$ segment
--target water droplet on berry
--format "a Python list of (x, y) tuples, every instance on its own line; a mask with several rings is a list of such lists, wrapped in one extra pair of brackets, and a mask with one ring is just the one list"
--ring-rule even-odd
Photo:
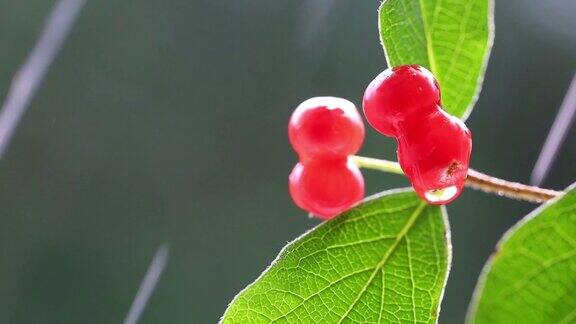
[(432, 204), (445, 204), (455, 197), (460, 192), (456, 186), (451, 186), (446, 188), (426, 191), (424, 194), (425, 199)]

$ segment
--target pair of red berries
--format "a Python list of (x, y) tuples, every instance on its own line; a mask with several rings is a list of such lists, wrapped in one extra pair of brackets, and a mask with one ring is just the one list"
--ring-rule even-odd
[(369, 123), (379, 132), (386, 136), (395, 137), (398, 143), (397, 153), (399, 162), (404, 172), (409, 178), (417, 194), (432, 204), (446, 204), (456, 199), (463, 189), (467, 176), (472, 144), (470, 131), (461, 120), (449, 115), (442, 109), (440, 90), (437, 82), (429, 71), (417, 65), (406, 65), (384, 71), (373, 80), (367, 88), (363, 100), (364, 112)]
[[(409, 178), (417, 194), (431, 204), (446, 204), (452, 201), (461, 193), (467, 176), (471, 147), (471, 134), (464, 124), (458, 119), (449, 115), (442, 110), (439, 86), (431, 73), (422, 67), (414, 65), (406, 65), (384, 71), (374, 79), (366, 89), (363, 100), (364, 112), (369, 123), (383, 135), (395, 137), (398, 143), (398, 160), (404, 172)], [(292, 115), (289, 125), (290, 141), (302, 160), (290, 174), (290, 192), (297, 205), (322, 218), (330, 218), (349, 208), (362, 199), (364, 191), (363, 179), (357, 167), (348, 160), (348, 156), (357, 152), (363, 140), (364, 132), (362, 121), (354, 105), (347, 100), (330, 97), (311, 98), (301, 104)]]
[(362, 199), (364, 195), (364, 182), (360, 169), (348, 158), (359, 150), (364, 140), (364, 127), (362, 119), (353, 103), (345, 99), (332, 97), (317, 97), (306, 100), (296, 108), (289, 122), (289, 138), (292, 145), (301, 160), (295, 167), (289, 177), (289, 185), (290, 193), (294, 201), (298, 206), (316, 216), (326, 219), (330, 218), (344, 211)]

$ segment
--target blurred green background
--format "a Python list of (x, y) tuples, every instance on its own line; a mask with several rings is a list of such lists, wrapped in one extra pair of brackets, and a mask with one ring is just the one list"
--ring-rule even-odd
[[(0, 166), (0, 323), (118, 323), (123, 320), (154, 252), (162, 243), (169, 243), (172, 258), (142, 318), (142, 323), (215, 323), (235, 294), (259, 275), (285, 243), (318, 223), (293, 205), (287, 192), (287, 176), (296, 160), (286, 137), (286, 123), (293, 108), (301, 101), (315, 95), (337, 95), (359, 103), (365, 85), (386, 65), (378, 40), (376, 13), (378, 1), (329, 0), (283, 1), (152, 0), (88, 1), (74, 30), (32, 104)], [(526, 181), (576, 67), (576, 1), (509, 0), (496, 2), (496, 39), (481, 97), (468, 122), (474, 136), (473, 166), (488, 173), (518, 181)], [(441, 312), (440, 323), (462, 323), (477, 275), (501, 234), (535, 206), (467, 190), (449, 209), (454, 249), (453, 266)], [(33, 45), (54, 0), (4, 0), (0, 2), (0, 94), (4, 98), (10, 80)], [(571, 132), (546, 185), (561, 189), (576, 179), (575, 132)], [(393, 159), (394, 142), (369, 131), (362, 154)], [(408, 184), (401, 176), (366, 171), (369, 193)]]

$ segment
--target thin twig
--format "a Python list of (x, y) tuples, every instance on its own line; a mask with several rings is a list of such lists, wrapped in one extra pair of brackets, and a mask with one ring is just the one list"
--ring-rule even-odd
[(508, 181), (487, 175), (472, 169), (470, 169), (468, 173), (468, 177), (466, 182), (466, 186), (475, 189), (481, 190), (488, 193), (492, 193), (514, 199), (522, 200), (537, 203), (541, 203), (559, 196), (564, 192), (541, 188), (536, 186), (531, 186), (515, 182)]
[(547, 176), (554, 161), (567, 135), (568, 131), (573, 123), (576, 115), (576, 73), (573, 78), (549, 133), (531, 175), (531, 179), (530, 183), (537, 186), (541, 185)]
[(145, 308), (167, 264), (169, 257), (169, 249), (167, 245), (162, 245), (156, 252), (152, 261), (149, 266), (147, 271), (127, 315), (123, 323), (126, 324), (134, 324), (138, 323), (139, 319)]
[[(540, 203), (554, 198), (563, 194), (563, 192), (531, 186), (519, 183), (504, 180), (484, 174), (480, 172), (470, 169), (468, 175), (466, 182), (466, 186), (475, 189), (481, 190), (488, 193), (492, 193), (514, 199), (522, 200), (536, 203)], [(372, 158), (357, 156), (352, 156), (353, 161), (360, 167), (398, 174), (403, 174), (401, 167), (397, 162)]]
[(16, 74), (12, 81), (5, 101), (0, 112), (0, 158), (2, 157), (19, 122), (42, 81), (45, 75), (68, 35), (79, 13), (86, 0), (59, 0), (53, 8), (48, 18), (38, 41), (21, 68)]

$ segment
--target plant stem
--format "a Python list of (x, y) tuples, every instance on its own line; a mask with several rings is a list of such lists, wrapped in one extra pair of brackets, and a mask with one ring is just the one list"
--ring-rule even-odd
[[(541, 203), (562, 195), (563, 191), (556, 191), (504, 180), (481, 173), (470, 168), (466, 182), (466, 186), (475, 189), (505, 197), (537, 203)], [(361, 168), (371, 169), (390, 173), (403, 174), (401, 167), (397, 162), (379, 159), (357, 156), (352, 156), (353, 161)]]

